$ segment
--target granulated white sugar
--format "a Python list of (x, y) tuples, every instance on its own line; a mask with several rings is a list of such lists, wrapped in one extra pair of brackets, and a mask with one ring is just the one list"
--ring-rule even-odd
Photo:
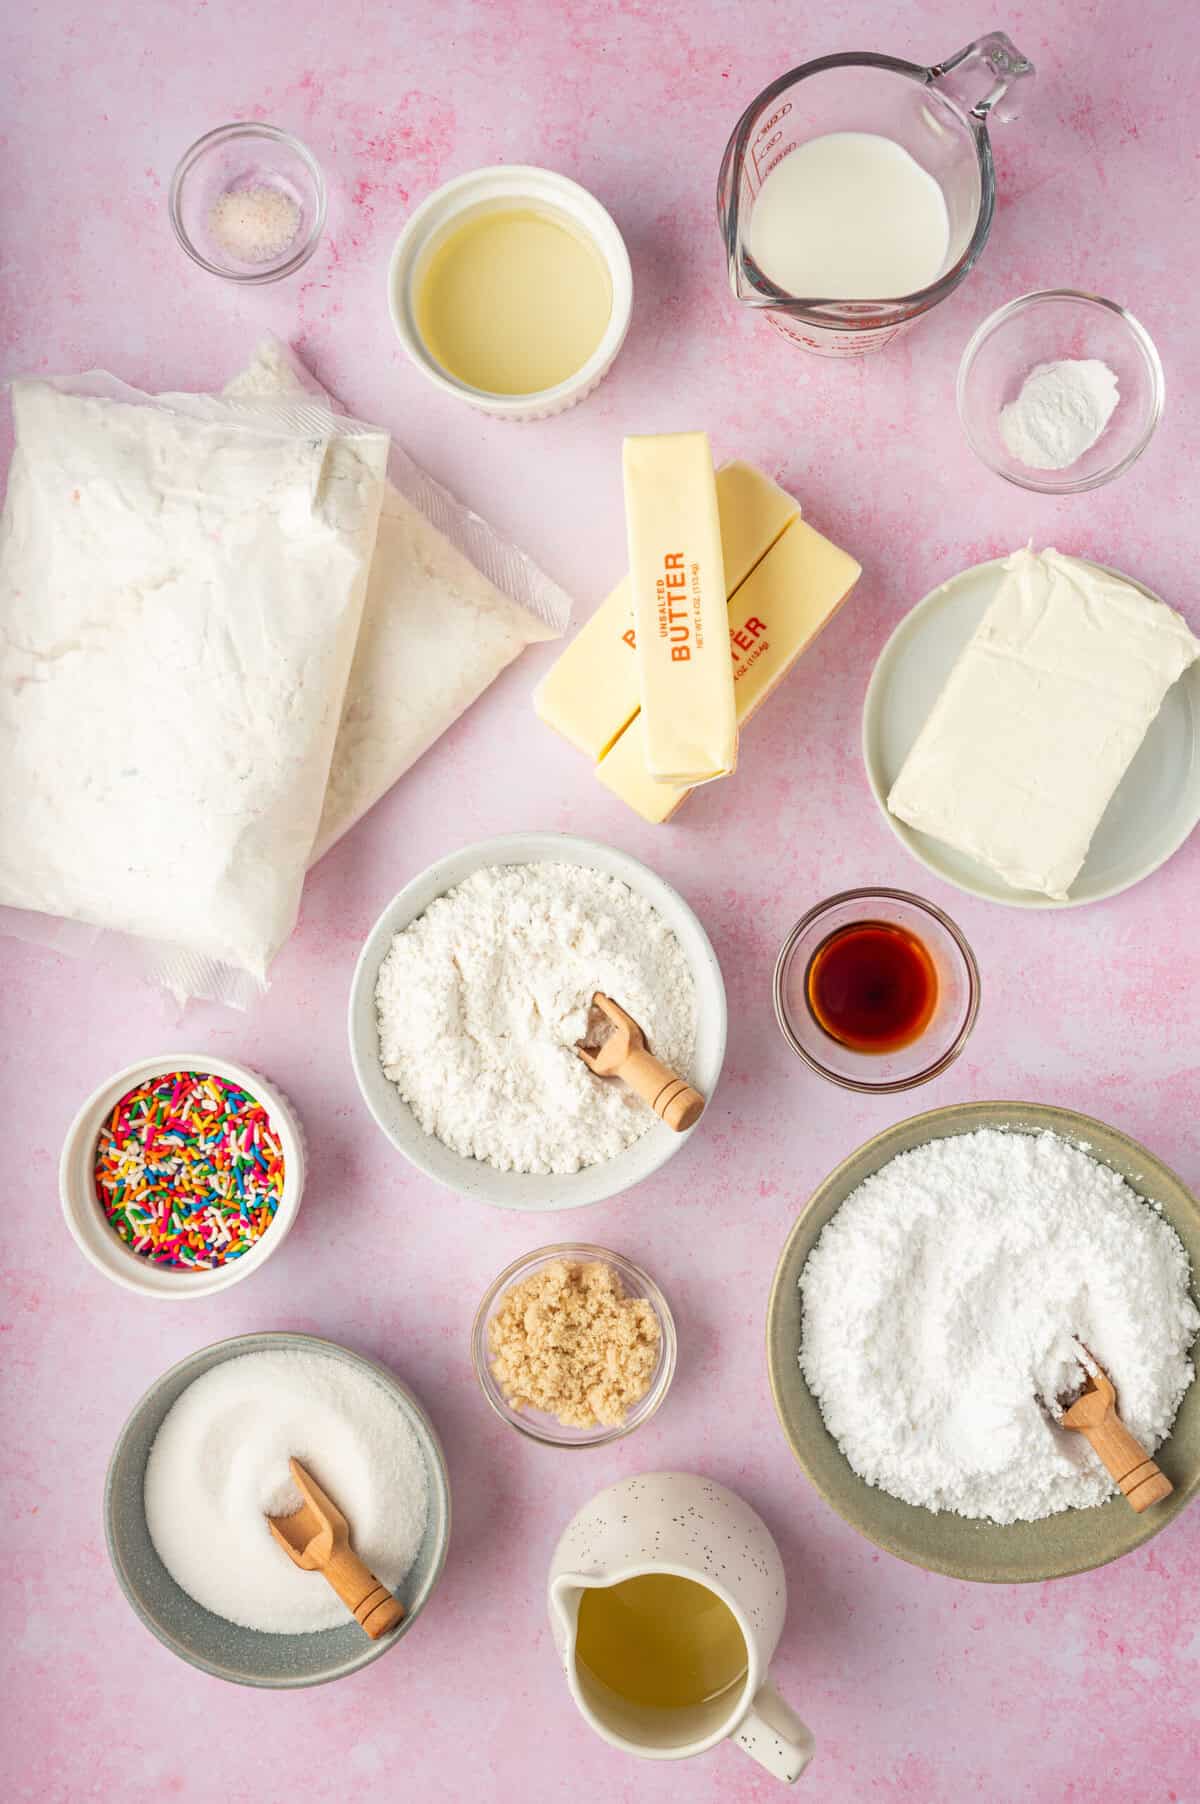
[(261, 1351), (210, 1368), (183, 1392), (166, 1416), (149, 1453), (144, 1486), (146, 1521), (152, 1542), (168, 1571), (185, 1592), (211, 1612), (249, 1628), (276, 1633), (305, 1633), (341, 1626), (352, 1618), (322, 1576), (297, 1568), (271, 1536), (266, 1516), (287, 1514), (301, 1506), (287, 1463), (295, 1456), (349, 1520), (351, 1546), (381, 1582), (393, 1590), (409, 1572), (424, 1535), (429, 1506), (425, 1458), (416, 1434), (383, 1384), (337, 1357), (319, 1352)]
[(1171, 1225), (1109, 1168), (1051, 1133), (1034, 1135), (986, 1130), (931, 1141), (891, 1161), (848, 1197), (816, 1242), (801, 1274), (802, 1322), (801, 1368), (828, 1427), (855, 1471), (870, 1483), (912, 1504), (1007, 1523), (1100, 1503), (1113, 1493), (1112, 1481), (1083, 1436), (1055, 1425), (1050, 1414), (1083, 1383), (1080, 1346), (1110, 1375), (1123, 1421), (1150, 1452), (1165, 1439), (1193, 1373), (1188, 1352), (1200, 1326), (1186, 1252)]

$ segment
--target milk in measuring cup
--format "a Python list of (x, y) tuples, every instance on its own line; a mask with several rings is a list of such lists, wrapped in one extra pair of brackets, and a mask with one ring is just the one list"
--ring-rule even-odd
[(772, 283), (792, 296), (846, 300), (873, 300), (910, 295), (936, 281), (946, 264), (951, 229), (941, 186), (898, 142), (879, 134), (848, 131), (826, 134), (802, 143), (768, 174), (754, 202), (748, 233), (749, 255)]

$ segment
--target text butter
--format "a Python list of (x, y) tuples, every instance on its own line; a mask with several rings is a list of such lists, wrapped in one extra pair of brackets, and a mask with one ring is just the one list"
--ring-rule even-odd
[(727, 640), (726, 586), (714, 469), (707, 434), (692, 432), (627, 438), (624, 444), (624, 482), (636, 653), (640, 682), (641, 727), (647, 771), (657, 781), (691, 786), (731, 773), (736, 761), (737, 734), (732, 673)]
[[(727, 607), (726, 651), (732, 675), (738, 727), (742, 727), (767, 698), (855, 586), (862, 569), (856, 561), (802, 521), (795, 520), (737, 590)], [(600, 781), (650, 823), (667, 820), (691, 792), (691, 785), (668, 785), (654, 780), (648, 772), (636, 724), (621, 735), (596, 767)]]
[[(534, 705), (539, 717), (597, 763), (639, 712), (640, 690), (632, 615), (631, 585), (628, 576), (617, 585), (563, 651), (535, 691)], [(749, 464), (736, 460), (716, 470), (716, 483), (727, 597), (731, 595), (801, 510), (795, 499)]]

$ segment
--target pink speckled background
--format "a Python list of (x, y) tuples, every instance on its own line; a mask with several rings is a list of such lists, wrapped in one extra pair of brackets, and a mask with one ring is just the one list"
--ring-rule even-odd
[[(783, 1237), (810, 1188), (861, 1139), (915, 1109), (972, 1097), (1035, 1097), (1106, 1116), (1200, 1183), (1197, 894), (1200, 837), (1143, 887), (1103, 906), (1050, 916), (1008, 912), (946, 890), (910, 862), (874, 811), (858, 757), (859, 712), (870, 664), (897, 619), (944, 576), (1031, 537), (1131, 570), (1200, 623), (1196, 586), (1198, 17), (1170, 0), (1052, 0), (1041, 6), (700, 3), (440, 5), (45, 0), (9, 17), (3, 119), (5, 373), (102, 366), (143, 387), (217, 387), (268, 328), (292, 340), (355, 411), (377, 420), (591, 608), (624, 568), (618, 448), (622, 433), (705, 425), (719, 455), (753, 458), (798, 492), (811, 518), (867, 567), (856, 595), (745, 739), (738, 777), (693, 800), (672, 829), (643, 827), (533, 718), (528, 695), (548, 655), (528, 654), (315, 873), (268, 999), (248, 1018), (202, 1007), (180, 1023), (153, 992), (123, 989), (112, 974), (3, 941), (4, 1375), (0, 1791), (13, 1800), (344, 1800), (358, 1791), (416, 1799), (766, 1800), (774, 1784), (731, 1746), (683, 1768), (629, 1761), (594, 1739), (570, 1706), (544, 1624), (543, 1581), (556, 1534), (590, 1493), (634, 1470), (677, 1464), (731, 1482), (761, 1510), (784, 1548), (792, 1599), (776, 1675), (820, 1742), (802, 1795), (830, 1803), (1200, 1798), (1200, 1510), (1110, 1570), (1037, 1588), (978, 1589), (906, 1568), (856, 1537), (811, 1491), (791, 1461), (770, 1406), (762, 1344), (767, 1287)], [(608, 840), (647, 859), (697, 907), (722, 959), (732, 1013), (726, 1074), (706, 1126), (674, 1164), (638, 1192), (574, 1218), (507, 1217), (443, 1194), (393, 1156), (360, 1105), (344, 1045), (343, 1008), (355, 952), (379, 909), (406, 878), (461, 842), (518, 827), (564, 828)], [(396, 1652), (354, 1680), (305, 1695), (243, 1693), (181, 1666), (136, 1623), (110, 1576), (99, 1515), (104, 1463), (127, 1411), (154, 1374), (195, 1347), (238, 1331), (287, 1326), (324, 1333), (388, 1362), (424, 1398), (446, 1441), (457, 1516), (449, 1567), (424, 1619)], [(990, 24), (1004, 25), (1040, 69), (1022, 121), (995, 133), (1001, 204), (982, 267), (921, 331), (863, 367), (807, 360), (730, 300), (713, 219), (713, 179), (728, 130), (757, 89), (797, 60), (854, 47), (935, 61)], [(383, 297), (387, 253), (406, 212), (444, 178), (496, 159), (545, 162), (595, 189), (627, 234), (638, 296), (629, 344), (607, 384), (576, 413), (519, 429), (491, 422), (432, 392), (395, 347)], [(94, 1083), (135, 1056), (188, 1043), (259, 1064), (296, 1099), (312, 1138), (312, 1175), (297, 1230), (254, 1281), (195, 1305), (150, 1305), (116, 1290), (77, 1257), (58, 1216), (55, 1164), (67, 1120)], [(942, 1081), (907, 1099), (856, 1100), (806, 1074), (781, 1042), (769, 1009), (772, 956), (790, 922), (821, 893), (871, 879), (918, 887), (953, 912), (976, 947), (985, 976), (984, 1010), (966, 1056)], [(1079, 284), (1127, 302), (1156, 336), (1168, 375), (1169, 409), (1150, 454), (1112, 489), (1056, 504), (1009, 488), (970, 460), (954, 419), (953, 374), (963, 343), (984, 312), (1027, 287)], [(609, 1452), (569, 1456), (523, 1443), (486, 1411), (468, 1367), (467, 1333), (476, 1298), (502, 1264), (545, 1239), (581, 1232), (647, 1263), (677, 1310), (682, 1360), (672, 1396), (655, 1423)], [(164, 197), (175, 158), (203, 130), (246, 115), (270, 118), (307, 139), (331, 182), (329, 235), (292, 283), (241, 294), (190, 267), (171, 240)]]

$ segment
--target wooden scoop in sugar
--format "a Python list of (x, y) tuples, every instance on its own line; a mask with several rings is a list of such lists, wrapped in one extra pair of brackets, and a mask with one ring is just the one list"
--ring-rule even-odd
[(321, 1573), (372, 1640), (380, 1638), (403, 1618), (403, 1606), (371, 1572), (350, 1547), (347, 1519), (296, 1458), (289, 1460), (290, 1471), (303, 1499), (300, 1509), (288, 1515), (267, 1518), (272, 1535), (298, 1567)]

